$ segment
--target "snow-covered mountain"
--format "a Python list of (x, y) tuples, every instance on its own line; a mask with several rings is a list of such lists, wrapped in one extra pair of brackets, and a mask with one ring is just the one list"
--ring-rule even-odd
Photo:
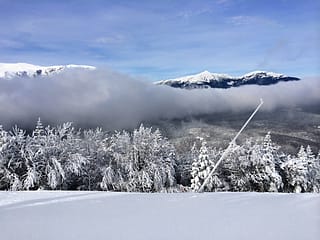
[(34, 65), (26, 63), (0, 63), (0, 78), (10, 79), (16, 77), (27, 77), (46, 76), (59, 73), (67, 69), (77, 68), (80, 69), (92, 70), (96, 69), (96, 68), (92, 66), (82, 65), (71, 65), (73, 64), (68, 65), (46, 66), (42, 66)]
[(249, 85), (253, 84), (258, 85), (268, 85), (277, 83), (281, 81), (295, 81), (300, 79), (296, 77), (292, 77), (282, 74), (270, 72), (262, 71), (257, 71), (251, 72), (239, 77), (234, 77), (226, 74), (212, 73), (205, 71), (194, 75), (191, 75), (173, 79), (164, 80), (156, 82), (156, 84), (161, 85), (166, 85), (177, 88), (193, 89), (196, 88), (225, 88), (236, 87), (244, 85)]

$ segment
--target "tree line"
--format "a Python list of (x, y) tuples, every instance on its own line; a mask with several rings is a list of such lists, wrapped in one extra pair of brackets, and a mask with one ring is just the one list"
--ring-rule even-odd
[[(0, 190), (36, 190), (40, 189), (57, 190), (95, 190), (145, 192), (197, 191), (206, 177), (222, 154), (223, 150), (210, 147), (205, 140), (201, 140), (201, 147), (195, 144), (182, 155), (177, 154), (176, 147), (157, 130), (142, 125), (137, 129), (112, 133), (105, 132), (101, 128), (85, 130), (76, 130), (70, 122), (54, 127), (48, 126), (44, 127), (39, 118), (34, 130), (28, 134), (22, 129), (15, 127), (10, 131), (6, 131), (0, 125)], [(243, 145), (234, 145), (205, 188), (205, 191), (256, 191), (263, 192), (267, 191), (284, 192), (320, 192), (320, 155), (313, 154), (310, 147), (301, 147), (296, 156), (287, 155), (279, 151), (279, 147), (272, 142), (269, 132), (262, 141), (255, 141), (248, 139)]]

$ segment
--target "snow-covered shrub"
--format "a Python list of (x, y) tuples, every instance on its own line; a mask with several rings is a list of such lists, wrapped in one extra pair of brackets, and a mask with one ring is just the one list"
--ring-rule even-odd
[(19, 190), (23, 188), (23, 177), (27, 173), (28, 169), (28, 161), (24, 158), (25, 152), (25, 132), (17, 127), (15, 126), (12, 131), (8, 132), (4, 131), (0, 126), (0, 189), (4, 189)]
[(106, 190), (127, 191), (132, 191), (153, 192), (174, 186), (175, 182), (175, 171), (174, 167), (175, 161), (175, 152), (173, 147), (161, 134), (159, 130), (154, 131), (150, 128), (145, 128), (142, 124), (139, 129), (135, 129), (132, 134), (125, 131), (117, 133), (111, 137), (108, 148), (107, 149), (111, 158), (108, 166), (106, 166), (101, 184), (101, 187)]
[(301, 146), (297, 155), (292, 157), (288, 156), (287, 160), (281, 165), (285, 178), (285, 187), (286, 191), (291, 192), (320, 192), (320, 169), (319, 158), (316, 158), (312, 152), (312, 151), (309, 145), (306, 149), (302, 146)]
[[(179, 173), (179, 180), (183, 180), (184, 185), (183, 192), (190, 188), (196, 192), (221, 156), (222, 151), (212, 148), (204, 141), (199, 140), (194, 144), (194, 139), (188, 139), (178, 147), (180, 156), (176, 157), (176, 151), (172, 144), (162, 136), (159, 130), (154, 131), (150, 128), (146, 128), (142, 125), (131, 133), (126, 131), (111, 134), (103, 131), (99, 128), (85, 131), (75, 130), (71, 123), (65, 123), (56, 127), (44, 127), (40, 119), (36, 123), (35, 129), (29, 134), (16, 126), (9, 132), (0, 127), (0, 190), (68, 189), (94, 190), (101, 189), (117, 191), (140, 191), (144, 192), (175, 191), (177, 175), (176, 168)], [(263, 140), (254, 142), (249, 139), (241, 146), (233, 144), (204, 189), (206, 191), (275, 191), (298, 192), (320, 192), (320, 154), (314, 155), (310, 146), (300, 148), (297, 156), (287, 156), (279, 152), (279, 147), (272, 142), (270, 132)]]
[[(210, 191), (262, 191), (278, 191), (282, 189), (282, 179), (275, 167), (278, 160), (277, 147), (272, 143), (270, 133), (268, 133), (265, 137), (262, 143), (253, 144), (251, 141), (247, 141), (242, 147), (235, 144), (231, 145), (225, 157), (211, 178), (210, 178), (205, 190)], [(214, 166), (214, 162), (218, 160), (221, 154), (218, 152), (209, 156), (205, 141), (201, 148), (199, 158), (193, 163), (191, 173), (192, 177), (191, 182), (192, 182), (191, 187), (194, 190), (198, 190), (206, 177)]]
[(248, 173), (248, 177), (250, 184), (250, 190), (257, 191), (267, 191), (276, 192), (282, 189), (282, 179), (280, 175), (276, 170), (276, 163), (279, 161), (277, 151), (278, 147), (274, 145), (271, 139), (270, 132), (265, 137), (262, 144), (256, 144), (251, 147), (247, 156), (248, 166), (248, 170), (247, 168)]

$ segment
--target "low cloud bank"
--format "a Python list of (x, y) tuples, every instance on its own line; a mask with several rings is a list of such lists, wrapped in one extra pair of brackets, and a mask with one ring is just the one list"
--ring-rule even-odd
[(320, 78), (306, 78), (296, 82), (285, 82), (270, 86), (246, 86), (229, 89), (211, 89), (189, 90), (176, 89), (166, 86), (158, 86), (146, 81), (138, 80), (122, 74), (111, 71), (96, 70), (96, 71), (70, 70), (63, 73), (48, 77), (28, 78), (0, 79), (0, 123), (7, 127), (17, 124), (24, 127), (33, 127), (37, 118), (41, 117), (44, 122), (54, 124), (70, 121), (81, 127), (92, 127), (101, 126), (107, 129), (131, 128), (142, 122), (154, 121), (158, 119), (165, 119), (180, 118), (197, 114), (216, 113), (226, 111), (244, 111), (252, 109), (259, 103), (259, 99), (263, 98), (265, 102), (262, 110), (271, 110), (278, 107), (311, 104), (320, 104)]

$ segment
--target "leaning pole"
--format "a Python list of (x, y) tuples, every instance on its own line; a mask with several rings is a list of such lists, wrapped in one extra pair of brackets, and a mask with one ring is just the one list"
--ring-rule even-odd
[(247, 120), (244, 124), (240, 130), (232, 140), (229, 144), (228, 146), (223, 153), (220, 158), (215, 165), (208, 175), (205, 179), (198, 191), (199, 192), (203, 192), (204, 188), (215, 171), (221, 162), (229, 152), (231, 148), (235, 143), (236, 140), (252, 119), (254, 116), (258, 111), (263, 104), (264, 103), (262, 99), (260, 99), (260, 103), (255, 110)]

